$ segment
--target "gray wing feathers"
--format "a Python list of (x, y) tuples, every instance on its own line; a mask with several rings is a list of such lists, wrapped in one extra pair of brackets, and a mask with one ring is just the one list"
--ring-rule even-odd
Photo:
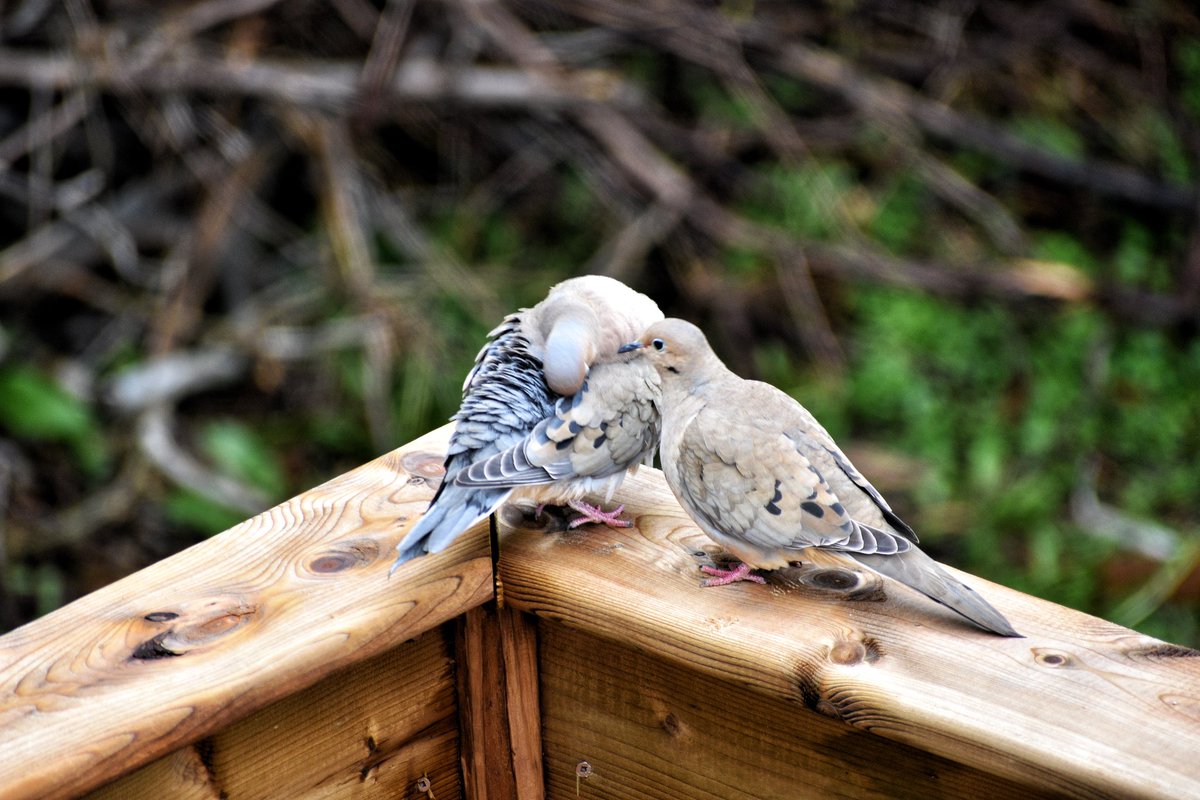
[(517, 442), (553, 409), (553, 398), (541, 375), (542, 363), (528, 337), (522, 330), (522, 312), (510, 316), (492, 332), (495, 337), (480, 351), (473, 368), (464, 384), (464, 398), (460, 408), (453, 418), (456, 424), (448, 452), (448, 469), (452, 457), (461, 453), (469, 453), (466, 464), (500, 451)]
[(456, 477), (456, 482), (466, 486), (493, 487), (546, 484), (578, 478), (604, 478), (624, 471), (652, 457), (658, 439), (660, 423), (656, 403), (659, 392), (657, 374), (642, 365), (617, 362), (596, 365), (578, 393), (558, 401), (551, 416), (539, 423), (529, 435), (505, 451), (472, 465)]
[(918, 543), (918, 537), (911, 527), (894, 513), (890, 506), (882, 496), (852, 464), (836, 445), (826, 447), (827, 451), (839, 468), (856, 486), (867, 494), (875, 504), (889, 524), (907, 539), (913, 543)]
[(929, 556), (914, 547), (901, 554), (892, 555), (852, 553), (852, 558), (873, 570), (907, 585), (924, 595), (954, 611), (978, 626), (1002, 636), (1015, 637), (1021, 636), (1002, 615), (973, 590), (954, 578)]
[(418, 556), (443, 550), (464, 530), (492, 513), (511, 494), (511, 489), (487, 490), (469, 489), (444, 482), (431, 505), (397, 547), (399, 553), (391, 568), (391, 573), (404, 563)]
[(455, 479), (474, 462), (504, 451), (522, 439), (526, 432), (552, 412), (553, 398), (541, 377), (541, 362), (522, 330), (522, 311), (509, 316), (492, 333), (493, 339), (482, 348), (464, 384), (464, 400), (454, 418), (456, 424), (448, 449), (445, 477), (425, 514), (398, 545), (399, 555), (392, 567), (393, 571), (404, 562), (424, 553), (440, 551), (464, 529), (496, 509), (511, 492), (512, 486), (480, 489), (458, 486)]

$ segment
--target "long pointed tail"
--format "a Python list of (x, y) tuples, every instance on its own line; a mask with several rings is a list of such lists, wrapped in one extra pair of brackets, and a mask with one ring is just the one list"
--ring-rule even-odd
[(1002, 636), (1021, 637), (1004, 616), (973, 590), (955, 579), (930, 557), (915, 547), (903, 553), (892, 555), (868, 555), (849, 553), (853, 558), (871, 569), (901, 582), (954, 611), (982, 629)]
[(511, 493), (512, 489), (484, 489), (464, 487), (448, 483), (440, 490), (423, 516), (397, 546), (398, 555), (391, 568), (389, 574), (411, 559), (427, 553), (435, 553), (444, 549), (465, 530), (494, 511)]

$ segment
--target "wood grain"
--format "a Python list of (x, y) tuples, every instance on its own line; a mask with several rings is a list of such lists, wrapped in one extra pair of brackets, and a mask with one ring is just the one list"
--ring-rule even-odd
[[(752, 798), (887, 800), (923, 800), (930, 797), (1034, 800), (1052, 796), (815, 714), (797, 713), (795, 706), (640, 652), (546, 620), (539, 627), (543, 642), (541, 669), (548, 770), (547, 791), (550, 800), (580, 797), (589, 800), (672, 800), (683, 797), (699, 800), (742, 800)], [(576, 781), (579, 762), (587, 761), (592, 775)]]
[(457, 639), (458, 681), (463, 781), (467, 797), (473, 800), (541, 800), (543, 793), (536, 631), (533, 623), (518, 612), (490, 603), (467, 612), (459, 618)]
[(330, 675), (313, 686), (274, 703), (229, 726), (168, 755), (88, 795), (88, 800), (157, 800), (163, 798), (266, 800), (272, 798), (340, 800), (420, 796), (415, 789), (418, 779), (427, 775), (437, 800), (461, 798), (452, 636), (443, 626), (373, 658)]
[(409, 563), (387, 579), (394, 545), (423, 510), (436, 484), (449, 431), (448, 426), (276, 507), (236, 527), (0, 637), (0, 796), (10, 800), (73, 797), (219, 730), (278, 699), (300, 691), (337, 670), (379, 654), (489, 599), (493, 592), (487, 525), (479, 525), (443, 553)]
[(469, 610), (458, 619), (456, 650), (459, 669), (458, 687), (462, 774), (467, 797), (473, 800), (516, 800), (517, 795), (514, 777), (509, 765), (510, 740), (504, 690), (504, 669), (499, 638), (499, 627), (494, 606)]
[(544, 800), (544, 770), (542, 749), (537, 626), (532, 618), (506, 606), (497, 609), (505, 674), (505, 687), (510, 738), (512, 766), (518, 797), (522, 800)]
[[(814, 722), (818, 714), (1010, 780), (1071, 797), (1170, 798), (1200, 795), (1200, 660), (1196, 653), (959, 572), (1029, 638), (1007, 639), (978, 632), (907, 588), (871, 575), (818, 565), (795, 571), (790, 581), (700, 589), (697, 568), (720, 552), (679, 509), (656, 470), (644, 470), (615, 497), (635, 517), (637, 527), (622, 531), (592, 525), (569, 533), (514, 526), (511, 510), (501, 515), (500, 574), (507, 604), (605, 640), (620, 642), (671, 663), (765, 695), (804, 722)], [(560, 766), (550, 763), (547, 768), (553, 784)], [(545, 730), (547, 751), (556, 746)]]

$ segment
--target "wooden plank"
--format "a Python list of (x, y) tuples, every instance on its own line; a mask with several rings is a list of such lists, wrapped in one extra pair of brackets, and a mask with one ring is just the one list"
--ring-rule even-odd
[(538, 703), (536, 634), (532, 623), (510, 609), (498, 609), (493, 602), (468, 612), (458, 619), (457, 647), (459, 670), (459, 697), (463, 779), (466, 796), (472, 800), (539, 800), (543, 797), (539, 707)]
[(416, 781), (426, 775), (436, 798), (462, 798), (458, 758), (454, 665), (449, 633), (440, 628), (382, 654), (328, 676), (314, 686), (278, 701), (89, 795), (89, 800), (156, 800), (163, 797), (213, 800), (222, 797), (256, 800), (278, 798), (323, 800), (417, 797)]
[(274, 508), (226, 532), (96, 592), (0, 638), (0, 795), (8, 799), (70, 797), (98, 786), (215, 731), (338, 670), (378, 654), (487, 600), (493, 594), (487, 525), (478, 526), (443, 553), (411, 563), (387, 579), (393, 547), (427, 503), (440, 473), (448, 426)]
[(517, 797), (514, 777), (509, 767), (509, 735), (504, 693), (504, 674), (500, 654), (499, 633), (494, 606), (469, 610), (458, 619), (457, 651), (459, 668), (458, 691), (460, 714), (461, 762), (465, 795), (472, 800), (513, 800)]
[(513, 771), (518, 797), (522, 800), (544, 800), (544, 773), (542, 749), (537, 627), (531, 618), (505, 605), (498, 610), (505, 677), (506, 695)]
[(512, 526), (515, 515), (502, 513), (500, 573), (507, 604), (538, 616), (559, 621), (594, 636), (623, 643), (692, 670), (765, 694), (809, 723), (819, 714), (1007, 779), (1075, 797), (1168, 798), (1197, 795), (1200, 784), (1200, 660), (1197, 653), (969, 576), (964, 576), (1029, 638), (1009, 639), (979, 633), (905, 587), (864, 574), (817, 567), (797, 571), (795, 585), (744, 584), (701, 590), (697, 568), (719, 551), (678, 508), (657, 471), (643, 470), (617, 497), (637, 519), (637, 528), (624, 531), (592, 526), (565, 534)]
[[(764, 695), (650, 656), (620, 643), (597, 638), (551, 621), (539, 625), (543, 642), (541, 666), (549, 798), (673, 800), (682, 797), (709, 800), (756, 798), (887, 800), (923, 800), (930, 797), (1035, 800), (1052, 796), (818, 715), (805, 713)], [(578, 780), (579, 763), (586, 762), (590, 777)]]

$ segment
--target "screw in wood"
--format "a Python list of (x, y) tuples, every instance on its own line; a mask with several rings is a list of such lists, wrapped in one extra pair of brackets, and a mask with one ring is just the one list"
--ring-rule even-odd
[(416, 782), (416, 787), (419, 792), (426, 795), (431, 800), (435, 800), (431, 781), (425, 773)]
[(580, 780), (589, 778), (592, 774), (593, 771), (590, 763), (585, 760), (579, 762), (576, 766), (575, 770), (576, 778), (576, 793), (578, 797), (580, 793)]

